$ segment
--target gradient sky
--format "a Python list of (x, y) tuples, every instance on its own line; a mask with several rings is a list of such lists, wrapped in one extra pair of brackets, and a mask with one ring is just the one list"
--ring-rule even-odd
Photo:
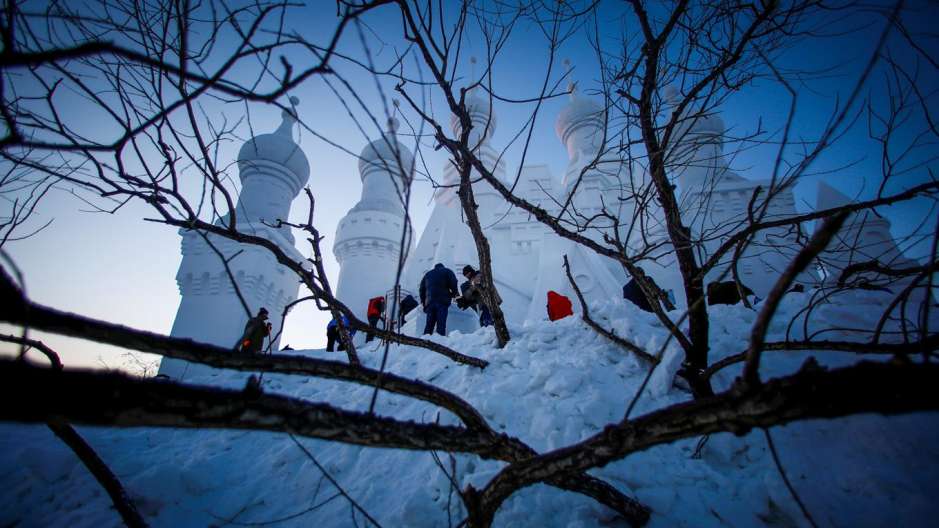
[[(72, 195), (72, 188), (62, 185), (45, 200), (36, 215), (36, 225), (53, 220), (50, 226), (32, 238), (8, 244), (7, 249), (24, 274), (28, 296), (40, 303), (145, 330), (169, 333), (179, 301), (175, 275), (180, 262), (180, 237), (173, 228), (141, 220), (155, 216), (145, 204), (132, 202), (113, 215), (87, 212), (88, 207)], [(362, 133), (322, 79), (314, 78), (290, 94), (300, 98), (299, 117), (309, 129), (300, 131), (299, 142), (312, 167), (308, 184), (318, 199), (314, 222), (326, 238), (323, 248), (330, 280), (335, 285), (339, 270), (332, 253), (333, 234), (340, 219), (358, 200), (362, 189), (355, 155), (380, 132), (369, 124)], [(870, 56), (872, 44), (883, 30), (883, 21), (858, 12), (837, 15), (826, 27), (833, 33), (852, 28), (847, 36), (807, 39), (783, 57), (782, 66), (826, 72), (800, 84), (794, 137), (810, 141), (818, 137), (838, 100), (844, 100)], [(867, 136), (867, 122), (862, 118), (814, 167), (817, 172), (852, 165), (847, 169), (805, 178), (796, 186), (797, 208), (807, 210), (814, 206), (816, 181), (823, 180), (851, 196), (872, 198), (880, 171), (880, 153)], [(525, 98), (536, 96), (547, 69), (546, 39), (531, 28), (516, 32), (494, 67), (494, 89), (504, 97)], [(759, 123), (778, 138), (789, 108), (789, 97), (783, 89), (765, 80), (734, 94), (720, 111), (732, 134), (743, 135), (755, 131)], [(547, 164), (556, 178), (562, 177), (568, 158), (554, 131), (554, 120), (568, 99), (562, 97), (545, 102), (538, 117), (526, 164)], [(554, 62), (551, 78), (555, 82), (564, 70), (563, 59), (569, 59), (574, 67), (572, 74), (582, 92), (595, 93), (599, 87), (595, 56), (582, 29), (563, 44)], [(363, 34), (377, 64), (388, 64), (402, 48), (400, 22), (391, 8), (381, 8), (368, 16)], [(292, 311), (280, 343), (295, 348), (323, 347), (327, 316), (308, 304)], [(120, 350), (52, 336), (42, 338), (60, 352), (66, 364), (119, 366), (127, 362)], [(317, 5), (292, 10), (286, 26), (317, 42), (325, 42), (336, 22), (334, 2), (313, 3)], [(394, 98), (391, 79), (376, 80), (339, 59), (333, 65), (355, 88), (383, 123), (381, 100)], [(534, 105), (495, 103), (498, 124), (492, 143), (502, 149), (525, 124)], [(769, 177), (776, 147), (766, 145), (741, 151), (731, 163), (743, 176), (755, 179)], [(905, 236), (930, 214), (929, 203), (922, 201), (879, 211), (893, 222), (895, 236)], [(245, 136), (272, 131), (281, 122), (278, 108), (250, 104), (240, 132)], [(618, 3), (604, 7), (600, 23), (601, 45), (615, 51), (619, 36), (636, 30), (623, 22)], [(419, 234), (430, 214), (432, 188), (425, 179), (414, 185), (411, 214)], [(937, 72), (926, 65), (921, 68), (921, 89), (932, 112), (937, 111)], [(209, 101), (204, 106), (207, 115), (235, 120), (246, 114), (245, 105)], [(879, 105), (887, 99), (882, 70), (877, 70), (862, 95)], [(903, 18), (919, 31), (936, 7), (913, 2), (914, 12)], [(420, 149), (433, 176), (439, 178), (446, 159), (442, 151)], [(360, 37), (354, 28), (341, 41), (341, 52), (364, 58)], [(923, 168), (892, 181), (888, 189), (897, 190), (925, 180), (927, 172)], [(242, 142), (231, 142), (220, 146), (219, 161), (233, 163)], [(510, 175), (518, 169), (522, 142), (516, 142), (505, 154)], [(484, 55), (477, 35), (468, 33), (464, 57)], [(428, 101), (439, 120), (450, 121), (442, 99), (435, 95)], [(910, 141), (923, 122), (914, 120), (901, 129), (901, 141)], [(309, 62), (310, 55), (293, 51), (286, 56), (298, 69)], [(301, 196), (292, 209), (295, 222), (306, 218), (306, 202)], [(914, 162), (936, 156), (935, 144), (917, 150)], [(464, 61), (466, 75), (478, 75), (482, 66)], [(923, 38), (922, 44), (936, 56), (936, 39)], [(310, 130), (350, 150), (353, 155), (317, 138)], [(405, 124), (398, 137), (414, 151)], [(311, 252), (298, 232), (298, 249), (305, 255)], [(364, 114), (346, 94), (344, 98), (360, 119)], [(922, 244), (908, 253), (921, 258), (926, 249)], [(903, 50), (898, 38), (891, 38), (890, 49)], [(404, 110), (404, 118), (416, 124), (414, 113)], [(237, 167), (231, 166), (229, 175), (237, 181)], [(893, 58), (911, 62), (912, 57), (901, 54)], [(76, 101), (71, 111), (83, 111)]]

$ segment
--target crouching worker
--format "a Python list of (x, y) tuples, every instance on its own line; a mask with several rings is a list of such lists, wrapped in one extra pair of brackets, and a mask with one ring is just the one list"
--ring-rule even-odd
[[(654, 312), (652, 305), (652, 301), (647, 297), (638, 283), (634, 278), (630, 278), (629, 282), (623, 286), (623, 298), (629, 301), (640, 309), (647, 312)], [(647, 276), (646, 279), (666, 311), (671, 311), (675, 309), (674, 301), (674, 297), (671, 290), (666, 291), (661, 289), (657, 283), (652, 278)]]
[[(466, 265), (462, 271), (463, 276), (467, 279), (460, 287), (462, 296), (457, 303), (460, 308), (470, 307), (479, 312), (479, 321), (480, 327), (492, 326), (493, 322), (491, 311), (491, 307), (486, 303), (485, 288), (481, 273), (470, 265)], [(502, 301), (497, 292), (492, 292), (494, 305), (501, 305)]]
[(419, 302), (411, 295), (407, 295), (404, 299), (401, 300), (400, 307), (400, 312), (398, 315), (398, 328), (402, 327), (405, 321), (405, 317), (418, 306), (419, 306)]
[[(326, 351), (333, 352), (335, 344), (338, 340), (339, 344), (338, 350), (343, 351), (347, 348), (341, 337), (336, 319), (332, 319), (327, 325), (327, 344)], [(349, 326), (348, 318), (343, 314), (341, 318), (343, 325), (346, 329), (350, 339), (354, 336), (356, 331)]]
[(740, 290), (743, 294), (748, 297), (754, 295), (751, 289), (744, 284), (740, 284), (741, 288), (739, 290), (735, 281), (725, 281), (723, 282), (714, 282), (708, 283), (706, 291), (707, 295), (707, 304), (710, 305), (720, 304), (733, 305), (741, 302)]
[(268, 311), (262, 306), (256, 316), (249, 319), (245, 327), (243, 335), (239, 341), (237, 348), (238, 352), (254, 354), (260, 353), (263, 347), (264, 338), (270, 335), (272, 326), (268, 320)]

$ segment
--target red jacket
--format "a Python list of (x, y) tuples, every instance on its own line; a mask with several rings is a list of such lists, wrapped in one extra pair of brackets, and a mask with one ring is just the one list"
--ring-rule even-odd
[(379, 296), (369, 300), (367, 311), (367, 316), (371, 317), (376, 316), (381, 316), (384, 310), (384, 296)]
[(547, 310), (550, 321), (555, 321), (571, 315), (573, 315), (572, 304), (568, 297), (561, 295), (554, 291), (547, 291)]

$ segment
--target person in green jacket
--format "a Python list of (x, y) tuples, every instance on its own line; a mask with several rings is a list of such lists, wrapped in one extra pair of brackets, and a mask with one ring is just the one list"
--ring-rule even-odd
[(255, 354), (262, 351), (264, 339), (271, 334), (271, 323), (267, 321), (268, 317), (268, 312), (266, 308), (262, 307), (256, 316), (249, 319), (246, 324), (244, 332), (238, 344), (238, 350), (243, 353)]

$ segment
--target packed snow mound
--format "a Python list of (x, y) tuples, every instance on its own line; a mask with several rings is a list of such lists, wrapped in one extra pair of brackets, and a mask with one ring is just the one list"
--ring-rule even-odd
[[(452, 472), (459, 486), (484, 486), (505, 464), (468, 455), (367, 448), (305, 438), (297, 439), (315, 459), (315, 463), (284, 433), (80, 427), (80, 431), (122, 481), (152, 526), (368, 526), (317, 465), (321, 466), (357, 504), (385, 527), (453, 527), (466, 515), (445, 471)], [(589, 437), (610, 423), (619, 421), (648, 371), (640, 361), (595, 333), (576, 316), (553, 322), (544, 321), (509, 327), (513, 338), (506, 348), (497, 350), (492, 328), (432, 339), (491, 363), (485, 370), (459, 365), (435, 353), (409, 347), (389, 346), (387, 371), (434, 384), (471, 402), (495, 429), (517, 437), (539, 451), (555, 449)], [(934, 412), (889, 418), (873, 415), (799, 423), (771, 430), (788, 475), (820, 526), (929, 526), (939, 514), (935, 498), (939, 489), (939, 420)], [(740, 437), (722, 433), (656, 447), (591, 472), (652, 508), (651, 526), (808, 526), (772, 461), (762, 430)], [(3, 424), (2, 435), (0, 525), (93, 527), (122, 525), (106, 494), (69, 450), (44, 427)], [(691, 398), (672, 384), (682, 355), (655, 317), (621, 302), (592, 306), (593, 319), (663, 358), (640, 398), (633, 417)], [(538, 484), (515, 493), (498, 512), (495, 526), (627, 526), (612, 511), (586, 497)], [(319, 379), (267, 374), (263, 390), (357, 411), (368, 410), (372, 388)], [(755, 312), (740, 306), (712, 306), (711, 361), (744, 351)], [(459, 420), (447, 411), (413, 399), (380, 392), (375, 412), (397, 419), (460, 425)], [(788, 325), (808, 296), (788, 295), (771, 329), (769, 341), (828, 326), (845, 316), (835, 308), (813, 312), (807, 325)], [(767, 353), (763, 377), (793, 373), (810, 354), (831, 365), (857, 361), (859, 356), (840, 353)], [(203, 369), (192, 383), (242, 387), (247, 374)], [(358, 351), (366, 365), (377, 369), (385, 346), (375, 341)], [(715, 376), (715, 389), (725, 389), (739, 371), (739, 364)], [(292, 353), (343, 360), (344, 354), (312, 350)]]

